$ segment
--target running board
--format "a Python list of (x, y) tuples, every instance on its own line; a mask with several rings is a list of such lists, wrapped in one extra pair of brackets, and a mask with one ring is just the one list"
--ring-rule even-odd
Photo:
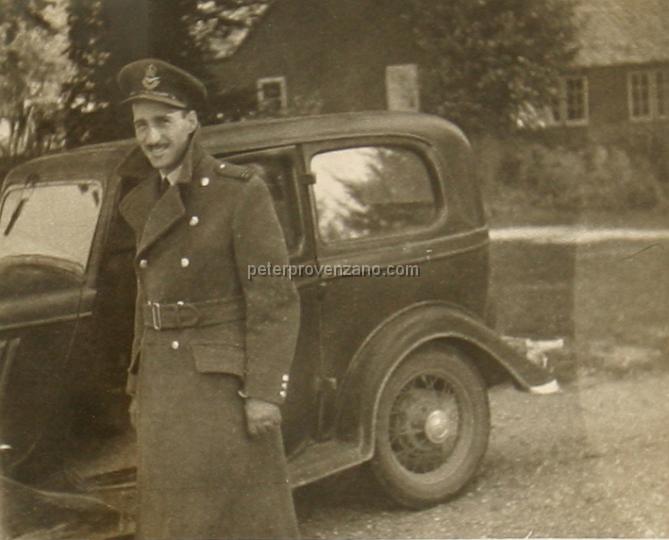
[(363, 455), (357, 443), (348, 443), (340, 441), (329, 441), (321, 443), (315, 443), (307, 447), (289, 460), (288, 467), (289, 482), (293, 488), (299, 487), (363, 463), (370, 458)]

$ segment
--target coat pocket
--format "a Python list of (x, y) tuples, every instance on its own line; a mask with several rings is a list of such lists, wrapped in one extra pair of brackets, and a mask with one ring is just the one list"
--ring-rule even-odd
[(236, 345), (222, 342), (210, 342), (190, 343), (196, 371), (203, 373), (227, 373), (243, 377), (245, 370), (245, 350)]

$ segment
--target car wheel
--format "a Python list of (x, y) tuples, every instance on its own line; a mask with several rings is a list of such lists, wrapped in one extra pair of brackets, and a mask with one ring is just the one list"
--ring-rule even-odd
[(472, 478), (486, 450), (490, 428), (490, 419), (488, 397), (485, 383), (473, 362), (456, 349), (450, 348), (432, 348), (412, 354), (394, 371), (383, 390), (378, 408), (375, 436), (375, 454), (372, 460), (374, 475), (390, 497), (402, 505), (412, 508), (422, 508), (445, 500), (456, 493)]

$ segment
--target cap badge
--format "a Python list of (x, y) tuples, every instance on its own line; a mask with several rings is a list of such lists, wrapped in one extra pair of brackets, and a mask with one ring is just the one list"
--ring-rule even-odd
[(160, 78), (157, 74), (157, 67), (153, 64), (149, 64), (146, 69), (145, 75), (141, 82), (146, 90), (155, 90), (160, 83)]

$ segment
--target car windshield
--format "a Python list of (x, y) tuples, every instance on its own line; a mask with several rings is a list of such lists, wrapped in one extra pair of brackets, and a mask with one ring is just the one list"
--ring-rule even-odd
[(4, 196), (0, 208), (0, 262), (10, 257), (27, 256), (45, 260), (54, 259), (68, 263), (81, 271), (85, 269), (102, 202), (102, 187), (99, 182), (88, 180), (37, 183), (28, 179), (25, 184), (10, 187)]

